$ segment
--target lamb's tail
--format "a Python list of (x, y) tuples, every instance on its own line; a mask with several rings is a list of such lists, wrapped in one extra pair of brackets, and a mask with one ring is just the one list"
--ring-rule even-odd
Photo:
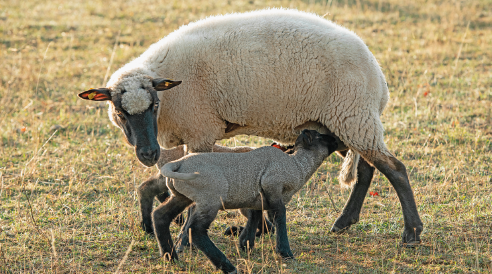
[(198, 172), (192, 173), (182, 173), (176, 172), (174, 171), (178, 170), (182, 163), (178, 162), (171, 162), (166, 164), (162, 167), (160, 171), (163, 176), (180, 180), (187, 180), (185, 181), (193, 180), (200, 176)]
[(339, 177), (339, 181), (341, 185), (348, 188), (354, 185), (357, 179), (357, 168), (360, 157), (360, 154), (350, 149), (345, 157)]

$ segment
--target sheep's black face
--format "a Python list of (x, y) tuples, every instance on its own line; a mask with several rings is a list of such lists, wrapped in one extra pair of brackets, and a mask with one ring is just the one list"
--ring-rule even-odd
[[(152, 82), (155, 90), (149, 91), (150, 95), (146, 97), (142, 97), (146, 103), (142, 106), (137, 96), (132, 95), (130, 96), (125, 95), (126, 90), (114, 96), (118, 98), (112, 98), (110, 90), (106, 88), (93, 89), (80, 93), (78, 96), (83, 99), (97, 101), (111, 101), (109, 115), (114, 124), (120, 128), (124, 134), (126, 142), (135, 148), (135, 152), (138, 159), (142, 164), (149, 167), (156, 164), (160, 155), (160, 147), (157, 140), (158, 129), (157, 126), (157, 113), (159, 106), (159, 101), (156, 91), (163, 90), (179, 85), (182, 81), (174, 81), (163, 79), (154, 79)], [(125, 103), (134, 107), (133, 110), (124, 109)], [(135, 112), (135, 106), (140, 107)], [(144, 108), (148, 105), (147, 109)]]
[(121, 129), (124, 134), (127, 143), (135, 147), (135, 152), (138, 159), (144, 165), (149, 167), (155, 165), (160, 155), (160, 147), (157, 141), (157, 121), (156, 119), (158, 107), (158, 102), (154, 102), (149, 108), (142, 113), (131, 115), (126, 111), (122, 109), (115, 109), (113, 116), (113, 120), (117, 126)]

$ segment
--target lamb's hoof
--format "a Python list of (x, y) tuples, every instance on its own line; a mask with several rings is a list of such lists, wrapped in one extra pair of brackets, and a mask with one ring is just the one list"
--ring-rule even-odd
[(421, 244), (421, 242), (420, 235), (423, 229), (423, 225), (420, 225), (414, 228), (405, 228), (405, 229), (402, 235), (402, 245), (405, 247), (410, 248), (414, 248), (419, 245)]
[[(240, 248), (244, 251), (250, 251), (254, 249), (254, 238), (253, 241), (244, 239), (244, 240), (241, 239), (239, 240), (240, 244)], [(248, 241), (249, 243), (249, 250), (248, 247)]]
[(227, 274), (237, 274), (240, 273), (236, 270), (238, 269), (235, 269), (231, 272), (227, 272)]
[(148, 224), (146, 224), (142, 221), (140, 224), (141, 227), (143, 231), (150, 235), (154, 235), (153, 226)]
[(162, 256), (163, 260), (173, 263), (177, 261), (178, 261), (178, 257), (176, 253), (174, 252), (168, 253), (170, 252), (167, 252)]
[(293, 251), (287, 250), (289, 251), (278, 251), (277, 249), (277, 254), (278, 254), (283, 258), (281, 259), (287, 260), (291, 260), (295, 259), (295, 257), (292, 252)]
[(243, 231), (244, 227), (240, 226), (233, 226), (226, 228), (226, 229), (223, 234), (223, 235), (228, 236), (238, 236)]

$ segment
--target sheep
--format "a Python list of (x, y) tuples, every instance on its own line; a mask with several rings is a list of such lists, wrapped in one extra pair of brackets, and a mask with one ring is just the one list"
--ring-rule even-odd
[(169, 228), (171, 221), (192, 203), (197, 204), (184, 231), (190, 231), (193, 244), (204, 253), (213, 264), (225, 273), (237, 273), (236, 269), (225, 256), (213, 243), (206, 232), (220, 209), (253, 208), (247, 227), (240, 235), (239, 242), (242, 249), (253, 248), (256, 229), (261, 220), (263, 209), (268, 210), (274, 221), (277, 233), (276, 242), (276, 252), (284, 258), (294, 258), (288, 241), (286, 225), (286, 210), (285, 206), (296, 192), (309, 180), (312, 175), (328, 156), (336, 150), (338, 146), (336, 139), (329, 135), (322, 135), (313, 130), (304, 130), (296, 140), (293, 154), (289, 155), (274, 147), (264, 147), (245, 153), (205, 153), (191, 154), (165, 165), (160, 169), (163, 176), (176, 179), (168, 181), (167, 185), (172, 193), (171, 198), (153, 211), (154, 230), (162, 257), (173, 260), (178, 259)]
[(154, 44), (140, 56), (115, 72), (105, 88), (91, 89), (79, 94), (82, 99), (109, 102), (109, 115), (114, 124), (121, 128), (129, 142), (134, 145), (137, 158), (146, 166), (155, 165), (160, 154), (159, 146), (169, 149), (186, 143), (188, 152), (212, 152), (215, 141), (243, 134), (268, 138), (290, 145), (302, 129), (316, 128), (322, 133), (331, 132), (349, 148), (339, 152), (345, 157), (340, 174), (340, 184), (354, 187), (342, 213), (331, 228), (333, 232), (343, 231), (359, 220), (360, 210), (376, 168), (386, 176), (395, 189), (400, 201), (404, 218), (403, 243), (412, 246), (419, 243), (423, 228), (405, 166), (389, 150), (384, 142), (383, 127), (380, 117), (389, 99), (389, 93), (385, 78), (375, 58), (361, 39), (354, 33), (316, 15), (289, 9), (268, 9), (244, 13), (236, 13), (211, 17), (183, 26)]
[[(166, 184), (166, 178), (161, 175), (159, 170), (158, 173), (152, 176), (140, 185), (137, 187), (138, 196), (142, 219), (141, 224), (142, 229), (149, 234), (153, 234), (153, 228), (151, 215), (154, 197), (156, 197), (162, 204), (170, 196)], [(186, 151), (185, 146), (182, 145), (175, 148), (167, 150), (161, 149), (160, 156), (157, 166), (160, 169), (167, 163), (179, 159), (184, 156)], [(218, 145), (214, 145), (213, 152), (221, 152), (223, 153), (230, 152), (238, 153), (251, 151), (255, 148), (246, 146), (230, 147), (226, 147)], [(257, 236), (261, 236), (262, 232), (274, 232), (273, 226), (267, 219), (266, 222), (259, 225)], [(226, 235), (238, 235), (243, 228), (234, 226), (226, 229), (224, 233)], [(183, 218), (179, 215), (175, 223), (182, 225), (183, 223)], [(241, 209), (240, 212), (246, 217), (251, 214), (245, 209)]]

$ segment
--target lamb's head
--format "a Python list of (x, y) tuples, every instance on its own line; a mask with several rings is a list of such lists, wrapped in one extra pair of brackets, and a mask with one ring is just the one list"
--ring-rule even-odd
[(317, 131), (305, 129), (301, 133), (296, 140), (294, 148), (295, 150), (302, 149), (313, 151), (320, 154), (324, 158), (328, 156), (332, 153), (338, 149), (338, 145), (337, 139), (332, 136), (318, 133)]
[(178, 85), (182, 82), (159, 78), (153, 78), (140, 75), (122, 76), (116, 81), (110, 81), (107, 88), (102, 88), (90, 89), (77, 95), (84, 100), (99, 101), (108, 101), (109, 107), (108, 113), (111, 121), (123, 131), (127, 143), (135, 147), (135, 152), (137, 157), (142, 164), (149, 167), (156, 164), (160, 155), (160, 147), (157, 141), (157, 113), (159, 106), (159, 100), (157, 95), (157, 91), (166, 90)]

